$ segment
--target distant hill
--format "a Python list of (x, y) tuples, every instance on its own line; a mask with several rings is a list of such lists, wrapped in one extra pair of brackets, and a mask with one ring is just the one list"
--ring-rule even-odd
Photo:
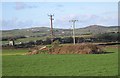
[[(3, 29), (2, 34), (3, 37), (7, 37), (10, 36), (8, 37), (15, 36), (20, 36), (35, 37), (33, 36), (37, 37), (50, 36), (50, 28), (48, 27), (34, 27), (36, 28), (32, 28), (20, 29), (8, 30), (4, 30)], [(91, 25), (83, 28), (79, 28), (75, 29), (75, 32), (77, 36), (81, 35), (82, 34), (97, 34), (101, 33), (114, 32), (118, 32), (118, 26), (111, 26), (109, 27), (97, 25)], [(55, 36), (71, 36), (72, 34), (72, 30), (70, 29), (62, 29), (54, 28), (54, 32)]]
[(82, 34), (88, 33), (97, 34), (101, 33), (114, 32), (118, 32), (118, 26), (111, 26), (109, 27), (97, 25), (93, 25), (89, 26), (86, 26), (88, 27), (78, 29), (79, 32), (80, 30)]

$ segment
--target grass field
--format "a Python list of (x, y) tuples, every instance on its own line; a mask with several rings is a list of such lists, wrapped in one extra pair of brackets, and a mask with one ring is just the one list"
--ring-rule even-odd
[(27, 50), (23, 49), (25, 50), (3, 50), (3, 56), (2, 54), (3, 62), (3, 70), (2, 72), (3, 76), (114, 76), (118, 75), (118, 52), (117, 48), (112, 47), (108, 47), (104, 49), (108, 52), (112, 52), (114, 53), (102, 54), (85, 54), (77, 55), (74, 54), (58, 55), (40, 54), (36, 55), (30, 55), (32, 56), (27, 55), (23, 55)]

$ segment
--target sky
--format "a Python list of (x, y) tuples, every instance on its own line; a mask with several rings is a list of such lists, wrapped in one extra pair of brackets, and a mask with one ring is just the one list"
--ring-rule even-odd
[[(91, 25), (95, 25), (112, 26), (117, 26), (118, 24), (118, 3), (116, 2), (2, 2), (2, 9), (0, 13), (2, 13), (2, 18), (0, 21), (2, 24), (2, 30), (20, 29), (34, 27), (50, 27), (50, 20), (48, 15), (50, 14), (54, 14), (53, 27), (56, 28), (67, 28), (67, 29), (71, 28), (72, 24), (72, 23), (68, 21), (75, 19), (79, 21), (77, 22), (76, 23), (76, 28), (80, 28), (85, 27)], [(0, 7), (1, 9), (1, 5)]]

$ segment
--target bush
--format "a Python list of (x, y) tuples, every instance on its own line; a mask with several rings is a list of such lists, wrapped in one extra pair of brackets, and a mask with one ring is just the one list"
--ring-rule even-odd
[(53, 42), (52, 45), (54, 47), (58, 47), (60, 43), (59, 40), (57, 40)]
[(95, 37), (97, 37), (98, 40), (99, 38), (99, 41), (107, 42), (112, 41), (118, 41), (118, 39), (119, 35), (118, 37), (119, 33), (105, 33), (103, 34), (99, 34)]

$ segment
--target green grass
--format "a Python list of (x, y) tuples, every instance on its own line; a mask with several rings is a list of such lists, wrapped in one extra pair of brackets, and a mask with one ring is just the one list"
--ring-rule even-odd
[(3, 57), (5, 55), (21, 55), (26, 53), (27, 52), (29, 51), (26, 49), (9, 49), (5, 50), (5, 48), (2, 52)]
[[(30, 55), (32, 56), (26, 55), (5, 55), (1, 56), (3, 57), (3, 76), (114, 76), (118, 75), (118, 50), (115, 48), (109, 48), (109, 47), (105, 49), (107, 50), (105, 51), (109, 52), (113, 52), (115, 53), (103, 54), (84, 54), (78, 55), (76, 54), (59, 55), (50, 55), (46, 54)], [(17, 53), (23, 53), (27, 51), (28, 50), (3, 50), (3, 54), (7, 54), (8, 53), (12, 54)]]

